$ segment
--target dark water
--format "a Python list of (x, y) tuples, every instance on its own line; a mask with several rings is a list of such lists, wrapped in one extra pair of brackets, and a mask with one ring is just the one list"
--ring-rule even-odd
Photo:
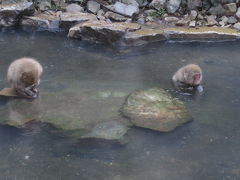
[[(11, 31), (0, 33), (0, 87), (6, 87), (6, 70), (12, 60), (24, 56), (35, 57), (43, 64), (44, 70), (40, 88), (41, 92), (47, 91), (58, 92), (70, 86), (76, 90), (80, 87), (87, 90), (115, 90), (129, 93), (138, 88), (160, 87), (172, 90), (170, 81), (172, 74), (181, 66), (190, 63), (197, 63), (202, 67), (204, 75), (203, 81), (205, 93), (198, 98), (182, 97), (194, 118), (193, 122), (178, 128), (170, 133), (161, 133), (140, 128), (131, 128), (126, 137), (128, 143), (122, 144), (118, 142), (95, 139), (89, 139), (77, 140), (62, 134), (49, 124), (35, 123), (19, 128), (7, 126), (0, 126), (0, 180), (63, 180), (67, 179), (96, 180), (167, 180), (240, 179), (240, 160), (239, 156), (240, 146), (240, 92), (239, 88), (240, 82), (240, 42), (198, 43), (173, 43), (169, 42), (153, 44), (135, 48), (125, 48), (119, 49), (67, 39), (63, 35), (48, 33), (31, 33)], [(1, 106), (5, 106), (4, 100), (1, 100)]]

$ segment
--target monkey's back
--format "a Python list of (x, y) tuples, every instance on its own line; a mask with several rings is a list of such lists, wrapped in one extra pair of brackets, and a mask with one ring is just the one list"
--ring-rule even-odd
[(8, 69), (7, 76), (7, 78), (8, 82), (13, 86), (11, 87), (15, 87), (21, 84), (22, 83), (26, 86), (37, 83), (42, 73), (42, 67), (35, 59), (31, 58), (28, 58), (24, 57), (26, 58), (21, 58), (16, 60), (11, 63)]

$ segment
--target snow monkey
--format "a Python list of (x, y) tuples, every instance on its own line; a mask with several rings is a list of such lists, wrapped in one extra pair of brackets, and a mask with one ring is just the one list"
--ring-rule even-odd
[(8, 83), (10, 84), (11, 88), (15, 89), (18, 94), (29, 98), (37, 98), (38, 96), (38, 90), (35, 88), (39, 85), (40, 81), (40, 77), (43, 71), (42, 67), (39, 62), (32, 58), (27, 57), (23, 57), (12, 62), (9, 67), (8, 69), (7, 76)]
[(202, 86), (200, 85), (202, 80), (202, 71), (200, 67), (198, 65), (194, 64), (189, 64), (181, 68), (173, 75), (172, 80), (175, 86), (179, 89), (184, 91), (185, 90), (196, 90), (196, 89), (200, 92), (204, 91), (203, 90)]

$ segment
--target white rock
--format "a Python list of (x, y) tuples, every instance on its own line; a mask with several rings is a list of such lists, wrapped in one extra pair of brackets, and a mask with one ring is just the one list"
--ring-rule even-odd
[(181, 0), (169, 0), (168, 4), (167, 5), (167, 9), (168, 13), (175, 13), (178, 9), (181, 3)]
[(195, 27), (196, 25), (196, 21), (192, 21), (189, 23), (189, 27)]
[(95, 1), (90, 0), (90, 1), (87, 2), (87, 9), (91, 12), (95, 14), (97, 14), (97, 13), (100, 9), (100, 4)]
[(236, 15), (240, 20), (240, 6), (237, 10)]
[(66, 12), (72, 13), (79, 12), (84, 12), (83, 6), (82, 8), (80, 5), (76, 4), (72, 3), (74, 4), (69, 4), (66, 8)]
[(197, 11), (193, 10), (191, 10), (190, 14), (190, 18), (191, 20), (195, 20), (198, 14)]
[(233, 25), (233, 29), (234, 28), (238, 30), (240, 30), (240, 23), (237, 23)]
[(163, 19), (167, 22), (175, 22), (179, 21), (179, 18), (175, 17), (168, 17), (170, 16), (166, 17)]
[(228, 20), (228, 17), (224, 16), (223, 16), (220, 18), (221, 20), (222, 21), (226, 24)]
[(163, 7), (166, 2), (166, 0), (154, 0), (148, 5), (153, 8), (158, 9), (162, 7)]
[(139, 8), (137, 6), (133, 5), (126, 5), (122, 3), (118, 2), (117, 1), (114, 5), (114, 8), (116, 12), (126, 15), (131, 16), (136, 13), (137, 15), (139, 12)]

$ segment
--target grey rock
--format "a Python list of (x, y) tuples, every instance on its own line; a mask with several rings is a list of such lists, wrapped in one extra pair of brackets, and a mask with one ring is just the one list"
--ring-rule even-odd
[(237, 6), (236, 3), (228, 3), (230, 4), (225, 4), (224, 7), (226, 10), (228, 14), (235, 14), (237, 10)]
[(74, 13), (69, 13), (65, 12), (60, 15), (60, 28), (61, 28), (67, 31), (73, 26), (79, 23), (82, 23), (88, 21), (95, 21), (97, 20), (96, 16), (90, 13), (80, 13), (82, 12)]
[(189, 27), (193, 27), (191, 28), (196, 27), (196, 21), (192, 21), (189, 23)]
[(238, 30), (240, 30), (240, 23), (237, 23), (233, 25), (233, 29), (234, 28)]
[(181, 2), (181, 0), (169, 0), (167, 4), (167, 9), (168, 13), (174, 13), (179, 9)]
[(29, 1), (26, 0), (1, 0), (0, 3), (0, 4), (5, 5), (11, 5), (15, 3), (25, 3)]
[(175, 24), (178, 26), (185, 26), (189, 24), (190, 20), (186, 18), (187, 19), (182, 19), (176, 22)]
[(91, 13), (97, 14), (97, 13), (100, 9), (100, 4), (95, 1), (90, 0), (90, 1), (87, 2), (87, 7), (88, 11), (93, 12)]
[(34, 7), (32, 2), (24, 2), (20, 3), (17, 3), (4, 5), (0, 5), (0, 27), (8, 27), (17, 25), (19, 22), (19, 18), (20, 20), (22, 16), (27, 15), (32, 15), (34, 12)]
[(168, 16), (164, 18), (164, 21), (169, 22), (167, 23), (175, 22), (179, 21), (179, 18), (171, 16)]
[(135, 23), (126, 23), (122, 22), (116, 23), (108, 23), (104, 21), (89, 21), (74, 26), (69, 30), (68, 37), (82, 39), (95, 41), (99, 42), (112, 43), (119, 41), (127, 32), (131, 31), (135, 31), (141, 28), (141, 26)]
[(230, 24), (234, 24), (237, 23), (237, 19), (233, 16), (229, 17), (227, 22)]
[(138, 14), (139, 12), (139, 8), (137, 6), (133, 5), (126, 5), (122, 3), (118, 2), (117, 1), (114, 5), (114, 7), (115, 11), (119, 13), (124, 15), (131, 16), (134, 14)]
[(203, 17), (202, 14), (199, 13), (197, 17), (197, 19), (202, 20), (205, 18)]
[(125, 17), (116, 13), (114, 13), (110, 11), (106, 12), (104, 16), (112, 21), (117, 21), (122, 22), (127, 20), (128, 18)]
[(109, 122), (105, 122), (97, 124), (91, 131), (91, 132), (83, 136), (83, 138), (99, 138), (109, 140), (118, 140), (122, 139), (125, 134), (127, 133), (128, 129), (125, 125), (119, 122), (115, 121), (107, 121)]
[(240, 20), (240, 6), (237, 10), (236, 15)]
[(190, 13), (190, 18), (191, 20), (195, 20), (198, 14), (197, 11), (193, 10), (191, 10)]
[(223, 15), (227, 12), (226, 11), (220, 3), (219, 5), (211, 7), (208, 11), (208, 13), (212, 14), (213, 15)]
[(166, 0), (153, 0), (149, 5), (149, 7), (157, 9), (164, 7), (164, 6), (166, 2)]
[(39, 10), (43, 11), (48, 10), (51, 6), (51, 0), (36, 0), (34, 3), (37, 7)]
[(74, 4), (70, 4), (66, 6), (66, 12), (71, 13), (80, 12), (84, 12), (83, 6), (82, 8), (80, 5), (73, 3)]
[(228, 21), (228, 17), (224, 16), (223, 15), (220, 19), (222, 22), (227, 23)]
[(139, 3), (137, 1), (133, 0), (121, 0), (120, 2), (127, 5), (133, 5), (138, 7), (139, 5)]
[(51, 15), (45, 14), (38, 14), (40, 15), (32, 16), (25, 16), (21, 21), (20, 25), (24, 28), (32, 29), (36, 29), (45, 30), (54, 31), (59, 29), (59, 24), (60, 20), (59, 17)]
[(222, 28), (223, 27), (227, 24), (223, 21), (220, 21), (219, 24)]
[(207, 21), (207, 25), (206, 23), (207, 26), (212, 26), (218, 24), (218, 22), (216, 20), (216, 16), (215, 15), (211, 15), (206, 17)]
[(202, 7), (202, 0), (187, 0), (187, 3), (188, 9), (193, 10), (197, 8)]
[(146, 23), (145, 22), (145, 19), (142, 17), (138, 19), (137, 22), (137, 23), (142, 24)]

